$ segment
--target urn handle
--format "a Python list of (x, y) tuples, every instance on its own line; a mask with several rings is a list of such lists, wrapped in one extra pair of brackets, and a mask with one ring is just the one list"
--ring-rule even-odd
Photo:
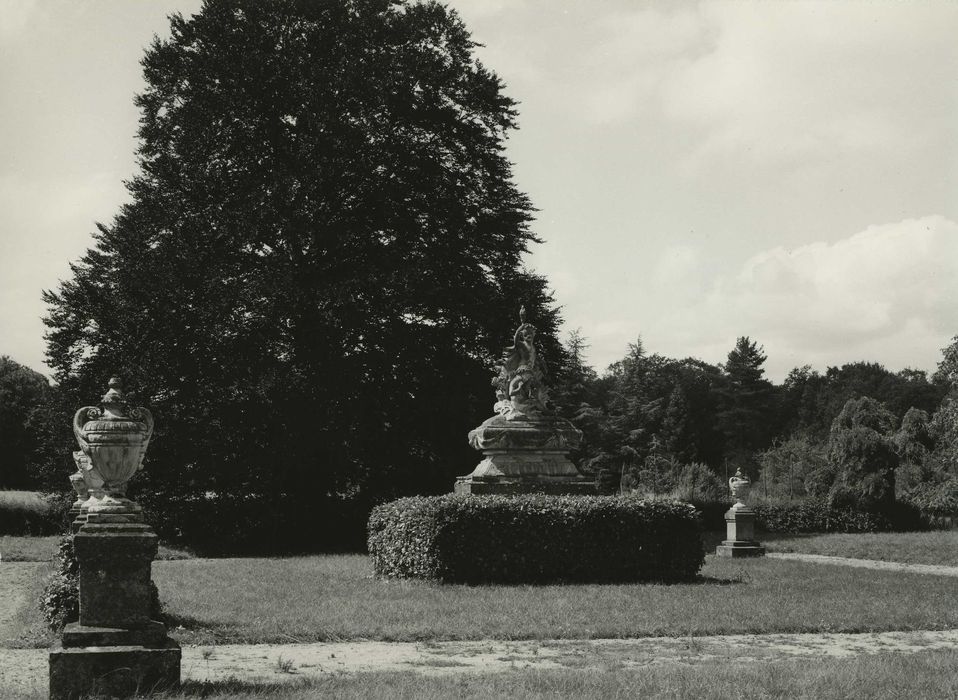
[(101, 412), (99, 408), (90, 406), (86, 406), (78, 410), (75, 414), (73, 421), (73, 432), (83, 453), (90, 456), (90, 447), (83, 432), (84, 423), (89, 419), (99, 415)]

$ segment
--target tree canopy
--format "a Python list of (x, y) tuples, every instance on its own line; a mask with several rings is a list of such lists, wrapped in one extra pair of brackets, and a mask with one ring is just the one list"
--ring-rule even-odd
[(330, 497), (379, 499), (399, 493), (443, 491), (474, 465), (464, 434), (491, 411), (490, 365), (514, 330), (518, 307), (525, 304), (545, 355), (561, 366), (564, 352), (554, 337), (559, 318), (543, 278), (523, 269), (522, 256), (536, 240), (529, 226), (534, 208), (513, 182), (503, 140), (516, 125), (516, 109), (497, 76), (477, 61), (469, 34), (455, 12), (436, 2), (370, 0), (306, 3), (289, 0), (208, 0), (192, 18), (172, 15), (170, 38), (154, 40), (142, 61), (147, 88), (135, 101), (140, 108), (139, 171), (128, 183), (131, 200), (109, 225), (99, 225), (95, 245), (72, 269), (72, 278), (48, 294), (48, 360), (65, 392), (79, 403), (97, 398), (111, 373), (122, 373), (156, 415), (157, 426), (148, 473), (154, 490), (281, 499), (290, 512)]

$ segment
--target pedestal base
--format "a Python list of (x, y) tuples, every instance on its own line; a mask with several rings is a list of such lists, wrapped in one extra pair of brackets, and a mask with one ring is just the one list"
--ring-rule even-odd
[(765, 555), (765, 548), (759, 542), (754, 539), (754, 526), (755, 512), (740, 502), (735, 505), (724, 514), (727, 527), (727, 538), (716, 549), (716, 556), (737, 558), (754, 557), (760, 557)]
[(595, 481), (585, 476), (580, 479), (559, 479), (551, 480), (492, 478), (478, 478), (470, 476), (458, 477), (454, 487), (454, 493), (466, 495), (515, 495), (537, 493), (542, 493), (550, 495), (596, 495)]
[(724, 541), (716, 547), (716, 556), (736, 558), (760, 557), (765, 555), (765, 547), (756, 541), (749, 542), (743, 541), (736, 541), (732, 542)]
[(49, 654), (50, 700), (75, 700), (88, 695), (118, 696), (123, 697), (139, 693), (143, 694), (170, 689), (180, 683), (181, 649), (177, 643), (169, 639), (162, 647), (126, 646), (62, 648), (56, 646)]

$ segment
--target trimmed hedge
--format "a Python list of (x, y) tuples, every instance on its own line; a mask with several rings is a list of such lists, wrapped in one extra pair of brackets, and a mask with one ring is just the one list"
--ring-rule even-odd
[[(776, 503), (760, 503), (752, 506), (756, 514), (755, 524), (757, 529), (764, 532), (789, 534), (812, 533), (857, 533), (899, 531), (918, 531), (928, 529), (928, 521), (914, 505), (900, 502), (879, 511), (868, 511), (845, 506), (830, 505), (823, 499)], [(730, 507), (731, 502), (722, 503), (694, 503), (701, 515), (706, 530), (725, 530), (724, 512)]]
[(704, 561), (699, 518), (691, 505), (673, 501), (654, 501), (612, 496), (552, 496), (535, 494), (516, 496), (464, 496), (408, 497), (378, 506), (371, 513), (368, 526), (368, 547), (376, 575), (387, 578), (417, 578), (452, 583), (513, 583), (675, 581), (694, 579)]

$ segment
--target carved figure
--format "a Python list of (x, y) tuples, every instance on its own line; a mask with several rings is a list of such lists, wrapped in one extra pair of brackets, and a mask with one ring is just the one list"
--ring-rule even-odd
[(501, 366), (497, 376), (493, 381), (496, 391), (495, 412), (505, 416), (509, 421), (539, 415), (548, 408), (548, 390), (546, 386), (546, 370), (545, 365), (535, 346), (535, 326), (526, 322), (526, 310), (523, 306), (520, 310), (520, 324), (515, 332), (513, 344), (505, 349)]

